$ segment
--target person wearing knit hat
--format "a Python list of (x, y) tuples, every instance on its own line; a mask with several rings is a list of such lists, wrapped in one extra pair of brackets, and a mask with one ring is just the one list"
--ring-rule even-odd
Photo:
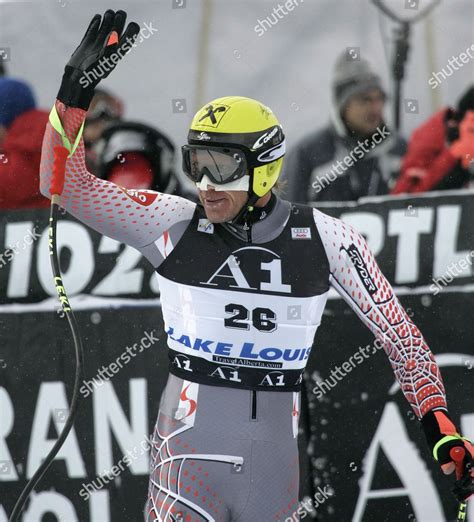
[(338, 125), (340, 117), (350, 133), (366, 137), (370, 136), (383, 121), (383, 112), (386, 96), (380, 78), (372, 69), (368, 61), (363, 59), (357, 60), (347, 60), (348, 55), (344, 54), (338, 58), (335, 65), (332, 84), (333, 106), (338, 113), (336, 121)]
[(333, 88), (334, 94), (339, 110), (343, 110), (350, 97), (356, 94), (362, 94), (371, 89), (377, 89), (385, 95), (380, 78), (372, 69), (368, 61), (363, 59), (348, 61), (344, 55), (341, 55), (336, 62), (333, 79)]
[(36, 108), (35, 98), (32, 90), (26, 82), (8, 77), (0, 77), (0, 125), (8, 128), (16, 118), (25, 112)]
[(289, 183), (285, 197), (292, 201), (306, 203), (317, 201), (355, 201), (364, 196), (388, 194), (399, 173), (401, 160), (406, 148), (404, 140), (392, 133), (384, 122), (383, 113), (387, 96), (381, 80), (368, 61), (345, 50), (336, 60), (331, 83), (331, 121), (325, 128), (313, 132), (298, 143), (289, 153), (283, 177)]

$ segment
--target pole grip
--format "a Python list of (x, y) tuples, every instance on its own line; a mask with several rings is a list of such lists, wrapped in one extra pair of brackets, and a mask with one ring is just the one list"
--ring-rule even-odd
[(52, 176), (50, 188), (50, 193), (52, 196), (57, 195), (61, 195), (63, 190), (64, 185), (65, 173), (66, 162), (69, 154), (69, 151), (65, 147), (57, 146), (53, 148), (54, 154), (54, 158), (53, 163)]
[(461, 466), (465, 456), (466, 452), (466, 451), (463, 447), (457, 446), (459, 447), (455, 447), (451, 448), (450, 453), (449, 453), (452, 460), (455, 462), (456, 466), (456, 479), (458, 480), (461, 478), (462, 474)]

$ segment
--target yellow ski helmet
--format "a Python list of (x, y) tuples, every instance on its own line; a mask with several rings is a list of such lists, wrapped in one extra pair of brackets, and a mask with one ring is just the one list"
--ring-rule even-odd
[[(182, 146), (183, 169), (187, 176), (197, 184), (205, 174), (218, 185), (234, 181), (248, 174), (250, 176), (248, 192), (249, 198), (245, 206), (251, 208), (257, 200), (269, 192), (275, 184), (281, 172), (285, 150), (285, 136), (277, 119), (271, 110), (257, 100), (236, 96), (227, 96), (210, 101), (196, 113), (191, 123), (188, 135), (188, 145)], [(212, 155), (212, 163), (208, 159), (204, 168), (199, 168), (199, 160), (205, 155)]]

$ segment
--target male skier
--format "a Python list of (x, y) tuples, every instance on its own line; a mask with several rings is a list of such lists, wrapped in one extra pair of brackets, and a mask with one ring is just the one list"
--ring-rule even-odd
[[(145, 510), (145, 521), (278, 521), (298, 511), (298, 469), (297, 436), (300, 383), (331, 286), (337, 290), (382, 343), (402, 390), (423, 427), (430, 447), (446, 474), (456, 470), (464, 478), (456, 483), (459, 499), (472, 495), (471, 444), (460, 436), (447, 411), (445, 393), (438, 367), (418, 328), (410, 320), (377, 265), (362, 236), (351, 227), (312, 208), (283, 201), (272, 192), (281, 170), (286, 145), (283, 131), (272, 111), (257, 101), (241, 97), (225, 97), (210, 102), (198, 112), (191, 123), (187, 145), (182, 148), (184, 173), (197, 185), (200, 205), (179, 197), (146, 190), (128, 190), (86, 172), (81, 134), (86, 112), (100, 78), (107, 76), (134, 42), (140, 28), (133, 22), (125, 29), (126, 13), (110, 11), (94, 16), (81, 43), (68, 62), (45, 135), (41, 169), (41, 192), (48, 198), (54, 146), (63, 145), (70, 149), (62, 204), (69, 213), (101, 233), (138, 249), (158, 272), (164, 323), (168, 337), (170, 374), (161, 399), (151, 454), (149, 492)], [(453, 448), (466, 453), (463, 462), (456, 464), (449, 455)]]

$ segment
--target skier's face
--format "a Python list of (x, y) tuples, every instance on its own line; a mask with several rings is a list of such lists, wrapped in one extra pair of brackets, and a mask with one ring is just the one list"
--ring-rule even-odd
[(220, 223), (232, 220), (238, 213), (246, 202), (248, 197), (247, 191), (218, 191), (214, 190), (214, 187), (208, 184), (207, 190), (198, 189), (199, 198), (205, 210), (207, 218), (213, 223)]

